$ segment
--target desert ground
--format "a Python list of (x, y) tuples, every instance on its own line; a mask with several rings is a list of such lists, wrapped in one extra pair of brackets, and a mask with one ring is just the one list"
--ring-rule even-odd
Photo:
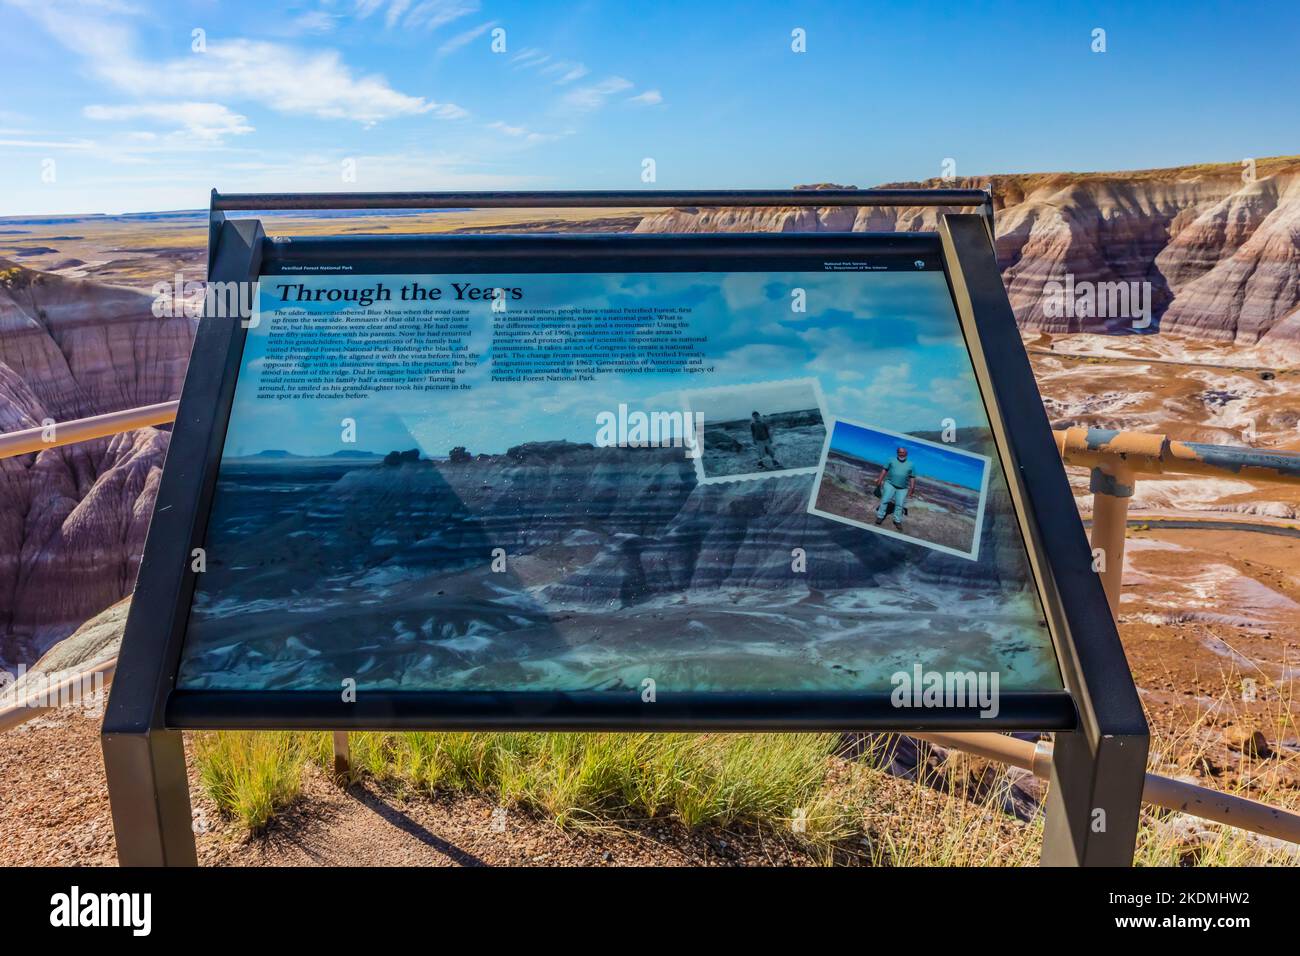
[[(907, 498), (906, 513), (901, 529), (894, 527), (892, 506), (881, 526), (919, 540), (965, 552), (972, 550), (979, 499), (978, 492), (924, 476), (918, 476), (915, 493)], [(828, 458), (822, 481), (817, 490), (815, 506), (818, 511), (836, 515), (870, 526), (876, 526), (876, 513), (880, 499), (870, 492), (883, 465), (839, 452), (832, 452)]]
[[(1266, 784), (1240, 774), (1241, 755), (1263, 740), (1277, 757), (1267, 776), (1286, 788), (1300, 787), (1300, 741), (1296, 734), (1296, 685), (1300, 663), (1300, 487), (1233, 479), (1147, 476), (1139, 478), (1130, 508), (1119, 625), (1128, 658), (1152, 726), (1179, 730), (1182, 748), (1206, 747), (1199, 775), (1207, 785), (1226, 790), (1241, 784), (1249, 791)], [(1048, 414), (1057, 428), (1069, 425), (1140, 430), (1184, 440), (1300, 452), (1300, 371), (1270, 364), (1268, 354), (1162, 336), (1028, 336), (1025, 341)], [(1087, 470), (1067, 470), (1084, 523), (1092, 519)], [(1177, 759), (1175, 752), (1155, 753), (1152, 770)]]
[[(72, 278), (86, 278), (148, 292), (157, 281), (172, 282), (179, 271), (186, 281), (201, 281), (206, 271), (207, 211), (182, 211), (121, 216), (65, 216), (0, 219), (0, 256), (27, 267)], [(637, 226), (643, 211), (616, 209), (603, 210), (599, 218), (583, 217), (584, 210), (452, 210), (378, 215), (341, 213), (330, 216), (249, 212), (247, 218), (262, 218), (268, 234), (300, 236), (323, 235), (414, 234), (497, 231), (523, 232), (565, 231), (565, 224), (582, 217), (595, 231), (626, 232)], [(229, 214), (232, 219), (245, 217), (238, 212)]]

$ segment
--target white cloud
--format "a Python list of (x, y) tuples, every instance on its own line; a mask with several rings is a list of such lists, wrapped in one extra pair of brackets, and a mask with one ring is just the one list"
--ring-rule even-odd
[(586, 76), (590, 71), (584, 64), (572, 61), (560, 61), (545, 67), (541, 72), (545, 75), (557, 76), (555, 81), (557, 85), (565, 85)]
[(255, 101), (279, 112), (305, 114), (328, 119), (344, 119), (372, 123), (397, 117), (429, 113), (448, 119), (463, 117), (467, 112), (454, 104), (445, 104), (395, 91), (381, 75), (356, 77), (334, 50), (307, 52), (270, 42), (241, 39), (210, 43), (206, 53), (160, 63), (148, 63), (125, 56), (97, 63), (95, 68), (118, 89), (138, 95), (149, 95), (161, 89), (180, 96)]
[(497, 24), (498, 21), (491, 20), (469, 29), (449, 39), (438, 48), (437, 52), (438, 56), (446, 56), (467, 45)]
[(141, 119), (159, 123), (176, 125), (178, 133), (205, 141), (218, 142), (228, 135), (239, 135), (254, 132), (246, 117), (218, 103), (204, 102), (184, 102), (180, 103), (148, 103), (116, 106), (90, 105), (84, 108), (83, 113), (88, 119), (104, 121), (120, 121)]
[(571, 109), (584, 112), (593, 111), (602, 107), (610, 97), (631, 88), (633, 84), (624, 78), (617, 76), (610, 76), (597, 83), (573, 89), (563, 97), (563, 104)]
[(293, 20), (290, 25), (290, 33), (304, 33), (321, 34), (330, 32), (335, 28), (338, 16), (322, 10), (306, 12)]
[(48, 31), (70, 49), (84, 57), (95, 74), (120, 92), (155, 99), (161, 90), (172, 96), (195, 100), (244, 100), (256, 102), (278, 112), (309, 115), (327, 119), (346, 119), (369, 124), (393, 118), (427, 113), (452, 120), (468, 115), (464, 108), (397, 91), (380, 75), (356, 76), (335, 50), (304, 50), (278, 43), (240, 39), (208, 42), (207, 51), (165, 61), (149, 61), (134, 54), (135, 36), (120, 17), (97, 19), (83, 8), (73, 8), (54, 0), (9, 0), (38, 19)]
[(396, 26), (401, 17), (410, 5), (410, 0), (392, 0), (385, 15), (385, 25), (390, 29)]
[(511, 125), (499, 120), (487, 124), (487, 128), (492, 129), (510, 137), (518, 139), (531, 144), (549, 141), (559, 138), (559, 134), (547, 134), (534, 131), (522, 125)]
[(549, 55), (537, 48), (525, 48), (511, 58), (511, 62), (521, 69), (539, 66), (547, 62), (551, 59)]
[(475, 0), (425, 0), (416, 4), (409, 0), (357, 0), (355, 8), (357, 18), (365, 19), (387, 5), (384, 15), (384, 22), (387, 29), (401, 28), (405, 30), (420, 29), (432, 31), (448, 23), (479, 10), (481, 5)]
[(537, 69), (541, 75), (552, 77), (557, 85), (565, 85), (588, 75), (590, 71), (583, 63), (570, 60), (553, 60), (552, 56), (541, 49), (529, 47), (518, 52), (511, 60), (516, 69)]
[(656, 89), (652, 89), (635, 96), (629, 98), (628, 102), (641, 105), (659, 105), (664, 101), (661, 92)]
[(97, 148), (93, 141), (83, 139), (71, 140), (38, 140), (16, 139), (0, 139), (0, 147), (15, 148), (85, 150)]

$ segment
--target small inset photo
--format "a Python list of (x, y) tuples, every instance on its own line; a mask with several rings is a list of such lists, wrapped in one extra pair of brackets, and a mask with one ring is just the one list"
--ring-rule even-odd
[(989, 457), (867, 425), (837, 420), (832, 425), (808, 509), (810, 513), (971, 560), (977, 559), (988, 481)]
[(683, 391), (682, 402), (694, 421), (702, 421), (702, 451), (694, 459), (699, 483), (759, 479), (796, 474), (816, 474), (827, 434), (820, 387), (815, 377)]

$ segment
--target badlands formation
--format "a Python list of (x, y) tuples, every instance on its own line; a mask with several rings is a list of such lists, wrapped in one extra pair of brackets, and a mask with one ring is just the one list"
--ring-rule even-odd
[[(994, 187), (1000, 263), (1053, 424), (1148, 429), (1186, 439), (1296, 449), (1300, 376), (1286, 367), (1300, 356), (1300, 158), (1258, 160), (1249, 179), (1236, 164), (1123, 173), (1007, 175), (923, 184)], [(177, 398), (194, 333), (192, 319), (153, 317), (149, 286), (201, 263), (205, 220), (197, 213), (159, 217), (84, 217), (76, 220), (0, 221), (0, 430), (8, 431)], [(0, 668), (32, 661), (90, 617), (131, 592), (169, 435), (168, 428), (149, 429), (0, 462)], [(927, 230), (936, 227), (933, 209), (678, 209), (601, 221), (600, 229), (651, 231)], [(1285, 523), (1296, 517), (1295, 497), (1287, 488), (1199, 480), (1142, 482), (1135, 508)], [(1102, 330), (1102, 318), (1047, 315), (1044, 287), (1069, 275), (1077, 283), (1150, 282), (1153, 335), (1067, 334)], [(271, 222), (272, 233), (483, 231), (490, 222), (516, 231), (587, 230), (584, 220), (537, 222), (457, 214)], [(1194, 563), (1198, 554), (1148, 548), (1133, 559), (1177, 576), (1176, 558)], [(1086, 509), (1086, 477), (1071, 476)]]
[[(1024, 174), (887, 184), (891, 187), (993, 188), (998, 257), (1012, 303), (1022, 328), (1058, 333), (1104, 330), (1103, 317), (1051, 316), (1044, 286), (1072, 275), (1077, 283), (1150, 283), (1158, 330), (1231, 345), (1276, 345), (1295, 356), (1300, 343), (1300, 157), (1256, 161), (1252, 168), (1228, 164), (1109, 174)], [(876, 209), (794, 207), (778, 209), (675, 209), (644, 218), (637, 232), (784, 231), (932, 231), (942, 210), (922, 207)]]
[[(0, 461), (0, 669), (31, 662), (50, 645), (132, 590), (169, 437), (168, 430), (145, 429)], [(180, 392), (194, 332), (192, 319), (155, 319), (149, 295), (133, 290), (45, 274), (0, 258), (0, 431), (15, 431), (174, 399)]]

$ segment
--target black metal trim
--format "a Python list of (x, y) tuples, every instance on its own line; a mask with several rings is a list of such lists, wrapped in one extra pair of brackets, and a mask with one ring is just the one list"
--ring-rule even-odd
[[(991, 720), (968, 711), (932, 709), (909, 711), (893, 708), (886, 694), (687, 694), (647, 707), (632, 693), (625, 699), (609, 694), (484, 694), (359, 692), (359, 703), (343, 705), (337, 693), (177, 690), (166, 704), (167, 728), (322, 727), (340, 729), (467, 729), (814, 730), (821, 729), (1040, 730), (1069, 729), (1078, 723), (1074, 705), (1067, 694), (1050, 691), (1000, 695), (1012, 702)], [(263, 281), (279, 267), (305, 262), (358, 264), (371, 259), (378, 273), (436, 264), (440, 269), (499, 272), (503, 258), (520, 271), (584, 270), (609, 271), (615, 263), (622, 272), (675, 268), (706, 271), (777, 268), (774, 263), (805, 270), (822, 257), (896, 257), (909, 265), (916, 256), (930, 256), (929, 270), (942, 270), (942, 247), (935, 233), (895, 234), (838, 233), (810, 236), (713, 234), (592, 236), (588, 235), (460, 235), (263, 239), (260, 272)], [(213, 485), (223, 442), (214, 440), (211, 453)], [(229, 347), (242, 352), (243, 331)], [(187, 612), (193, 585), (192, 575), (184, 598)], [(217, 403), (228, 418), (229, 396)], [(237, 358), (225, 363), (238, 376)], [(217, 433), (223, 438), (227, 421), (224, 417)]]
[(1058, 649), (1067, 689), (1078, 695), (1088, 723), (1105, 724), (1106, 732), (1147, 734), (1148, 728), (1114, 620), (1110, 615), (1099, 575), (1092, 569), (1093, 558), (1052, 432), (981, 218), (973, 215), (945, 216), (940, 233), (959, 314), (970, 330), (966, 340), (986, 397), (995, 401), (989, 417), (996, 429), (1001, 424), (1008, 453), (1016, 468), (1006, 470), (1014, 496), (1021, 499), (1029, 540), (1029, 551), (1045, 557), (1046, 607), (1058, 606), (1062, 614)]
[(364, 210), (435, 209), (536, 208), (566, 209), (579, 208), (751, 207), (760, 206), (833, 207), (900, 207), (979, 208), (992, 240), (994, 235), (994, 201), (991, 189), (809, 189), (687, 190), (470, 191), (263, 193), (211, 193), (209, 212), (209, 270), (212, 264), (212, 244), (226, 212)]
[(311, 729), (344, 730), (379, 729), (552, 731), (836, 731), (1045, 730), (1068, 730), (1076, 727), (1077, 715), (1072, 698), (1065, 692), (1003, 692), (998, 697), (999, 711), (995, 717), (979, 717), (978, 708), (895, 708), (888, 694), (728, 693), (658, 694), (655, 703), (643, 702), (637, 691), (562, 693), (500, 692), (393, 692), (358, 690), (355, 702), (344, 703), (340, 692), (178, 690), (172, 694), (167, 707), (167, 726), (188, 729)]
[(940, 235), (955, 299), (983, 393), (996, 404), (989, 417), (1017, 467), (1006, 474), (1030, 544), (1028, 552), (1042, 562), (1037, 569), (1066, 687), (1080, 708), (1077, 730), (1057, 736), (1047, 803), (1043, 858), (1046, 865), (1130, 865), (1136, 840), (1150, 734), (1139, 697), (1068, 482), (996, 262), (996, 254), (981, 216), (952, 214), (941, 221)]
[[(180, 734), (165, 729), (164, 703), (175, 684), (193, 590), (192, 550), (203, 542), (245, 332), (238, 319), (204, 317), (199, 323), (121, 647), (101, 730), (101, 743), (119, 861), (123, 865), (197, 865), (182, 739)], [(259, 221), (222, 221), (218, 226), (211, 278), (249, 283), (259, 272), (264, 235)]]
[[(104, 733), (140, 733), (163, 725), (163, 704), (175, 681), (194, 585), (191, 558), (193, 548), (202, 546), (246, 331), (238, 319), (204, 317), (199, 322), (142, 559), (103, 725)], [(226, 221), (221, 229), (212, 278), (219, 281), (255, 281), (260, 268), (264, 234), (257, 220)]]
[(210, 209), (224, 211), (327, 210), (362, 209), (567, 208), (620, 207), (649, 208), (684, 206), (790, 206), (813, 207), (850, 206), (868, 207), (913, 206), (983, 207), (989, 200), (989, 192), (978, 189), (749, 189), (745, 190), (685, 190), (469, 191), (250, 193), (222, 194), (213, 189)]
[(384, 274), (431, 268), (470, 273), (511, 271), (523, 273), (629, 271), (821, 271), (824, 260), (844, 258), (867, 260), (901, 271), (914, 271), (914, 261), (925, 261), (924, 271), (943, 271), (942, 250), (937, 234), (821, 233), (801, 239), (779, 234), (738, 235), (704, 234), (510, 235), (472, 235), (456, 234), (385, 237), (381, 243), (374, 237), (278, 237), (265, 241), (262, 277), (291, 279), (311, 274), (310, 265), (346, 266), (352, 274)]

